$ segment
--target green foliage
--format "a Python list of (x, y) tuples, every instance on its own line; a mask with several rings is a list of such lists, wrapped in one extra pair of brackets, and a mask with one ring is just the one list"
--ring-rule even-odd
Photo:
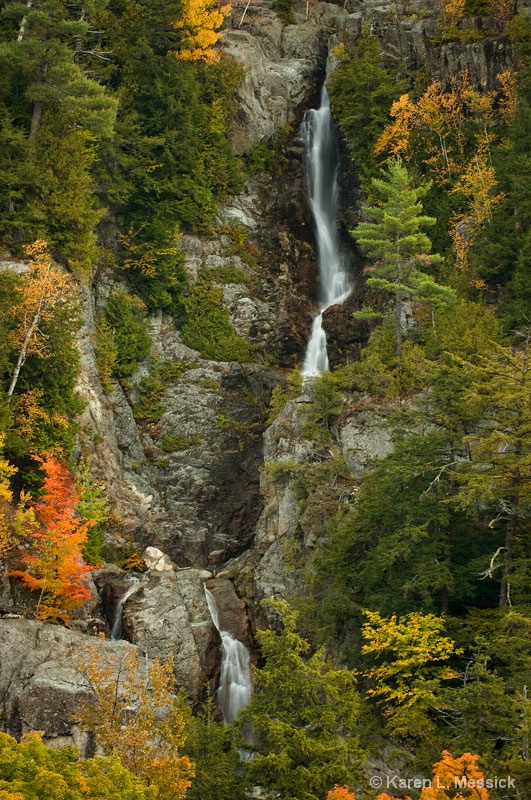
[(289, 400), (294, 399), (300, 395), (302, 391), (302, 377), (299, 370), (295, 369), (290, 375), (285, 386), (279, 384), (274, 387), (271, 395), (267, 421), (269, 425), (273, 423), (285, 407)]
[(263, 141), (253, 147), (246, 156), (245, 165), (246, 172), (251, 175), (255, 175), (269, 170), (273, 159), (273, 154), (272, 145), (267, 141)]
[(388, 120), (389, 109), (393, 100), (397, 99), (406, 89), (406, 83), (398, 78), (396, 70), (388, 69), (383, 63), (381, 46), (378, 39), (365, 29), (354, 41), (341, 44), (337, 50), (339, 64), (330, 77), (328, 87), (333, 114), (338, 123), (341, 132), (348, 145), (357, 169), (366, 184), (377, 170), (377, 163), (374, 151), (374, 144)]
[(190, 347), (200, 351), (204, 357), (222, 361), (248, 361), (252, 359), (253, 345), (245, 338), (236, 334), (232, 326), (229, 313), (223, 305), (223, 290), (200, 277), (194, 285), (184, 303), (186, 315), (186, 320), (182, 328), (183, 341)]
[(96, 565), (101, 564), (102, 558), (103, 534), (110, 515), (107, 488), (104, 484), (93, 481), (90, 476), (91, 465), (89, 461), (82, 461), (77, 465), (76, 478), (76, 484), (80, 497), (76, 510), (80, 517), (87, 520), (95, 521), (88, 529), (86, 542), (82, 550), (83, 559), (87, 564)]
[(248, 281), (248, 277), (244, 271), (241, 268), (234, 264), (223, 264), (216, 267), (206, 269), (201, 272), (201, 277), (211, 282), (223, 284), (244, 284)]
[(254, 757), (245, 764), (248, 778), (253, 784), (258, 783), (286, 800), (318, 800), (336, 781), (351, 783), (360, 776), (361, 753), (355, 732), (358, 718), (359, 702), (354, 675), (349, 669), (336, 667), (319, 651), (309, 656), (309, 644), (296, 631), (296, 615), (284, 601), (266, 601), (279, 614), (282, 627), (280, 631), (266, 630), (256, 633), (265, 661), (264, 667), (255, 670), (255, 693), (249, 707), (240, 716), (241, 722), (251, 721), (255, 734)]
[(396, 330), (394, 320), (389, 318), (371, 333), (368, 344), (363, 350), (359, 361), (350, 366), (348, 371), (352, 386), (362, 391), (371, 393), (385, 400), (396, 400), (422, 388), (433, 374), (433, 365), (426, 356), (426, 352), (421, 345), (407, 339), (401, 342), (401, 356), (399, 360), (396, 353)]
[(105, 316), (101, 315), (97, 320), (94, 340), (96, 359), (96, 364), (100, 380), (105, 394), (112, 392), (113, 388), (112, 378), (116, 371), (118, 363), (118, 349), (112, 326)]
[(167, 453), (174, 452), (181, 452), (197, 444), (201, 444), (203, 440), (198, 437), (187, 437), (180, 434), (166, 434), (162, 439), (160, 445), (162, 450)]
[(49, 748), (44, 745), (40, 734), (34, 733), (27, 735), (20, 743), (4, 733), (0, 733), (0, 794), (8, 800), (56, 800), (60, 797), (70, 800), (94, 799), (101, 800), (147, 800), (156, 796), (122, 766), (117, 756), (93, 758), (80, 761), (78, 751), (72, 747)]
[(527, 67), (518, 74), (518, 108), (506, 131), (506, 137), (492, 149), (492, 158), (505, 198), (495, 210), (490, 224), (486, 225), (471, 254), (471, 260), (477, 275), (494, 288), (505, 286), (505, 291), (500, 303), (500, 314), (506, 331), (527, 324), (529, 303), (531, 296), (531, 283), (529, 277), (529, 256), (531, 205), (531, 158), (529, 154), (531, 146), (531, 69)]
[(433, 225), (436, 220), (423, 214), (421, 199), (429, 187), (414, 188), (406, 167), (398, 157), (389, 161), (380, 178), (373, 178), (372, 185), (379, 198), (379, 204), (366, 207), (365, 214), (368, 220), (360, 222), (356, 229), (351, 232), (361, 249), (368, 255), (372, 262), (367, 284), (372, 289), (390, 294), (394, 299), (396, 350), (398, 360), (402, 360), (402, 337), (404, 306), (405, 298), (412, 298), (432, 308), (441, 307), (452, 303), (456, 298), (455, 290), (438, 284), (421, 269), (439, 260), (439, 256), (430, 255), (431, 243), (428, 236), (420, 229)]
[(89, 76), (76, 55), (82, 41), (87, 49), (91, 47), (90, 21), (93, 17), (94, 7), (80, 15), (78, 9), (53, 1), (42, 8), (10, 3), (2, 12), (4, 24), (0, 37), (0, 63), (4, 79), (0, 84), (0, 101), (7, 112), (2, 117), (0, 136), (6, 146), (0, 157), (0, 172), (4, 173), (7, 192), (0, 201), (0, 232), (5, 241), (15, 247), (36, 238), (44, 238), (78, 271), (90, 267), (95, 255), (95, 227), (101, 216), (91, 172), (95, 156), (94, 143), (110, 137), (113, 130), (117, 101), (95, 80)]
[(153, 423), (159, 421), (165, 410), (165, 406), (162, 399), (164, 392), (164, 385), (160, 377), (159, 366), (156, 361), (148, 376), (144, 376), (141, 380), (138, 389), (139, 397), (133, 408), (133, 413), (135, 420)]
[[(118, 377), (124, 377), (132, 374), (140, 364), (149, 354), (151, 346), (151, 338), (149, 334), (146, 308), (143, 302), (138, 297), (129, 294), (123, 289), (119, 289), (111, 295), (105, 307), (105, 318), (112, 331), (116, 353), (116, 359), (114, 363), (114, 374)], [(109, 361), (109, 357), (104, 350), (99, 356), (100, 360), (106, 365)]]
[(325, 372), (312, 382), (311, 393), (311, 403), (304, 409), (303, 416), (304, 420), (303, 427), (303, 435), (320, 444), (328, 443), (331, 439), (331, 421), (341, 413), (344, 403), (343, 397), (333, 376), (329, 372)]
[(296, 0), (274, 0), (271, 7), (275, 10), (280, 18), (286, 25), (295, 24), (296, 20), (294, 12), (294, 8), (296, 5)]
[(493, 557), (489, 569), (492, 577), (497, 570), (501, 574), (500, 606), (508, 606), (513, 602), (528, 603), (530, 599), (527, 582), (529, 565), (526, 556), (531, 547), (528, 534), (531, 515), (531, 458), (527, 444), (531, 419), (531, 372), (529, 366), (529, 333), (516, 351), (494, 344), (489, 355), (481, 358), (475, 366), (467, 365), (469, 384), (464, 394), (464, 402), (478, 407), (481, 422), (477, 429), (465, 437), (470, 459), (454, 467), (453, 474), (459, 485), (454, 501), (458, 507), (475, 510), (481, 508), (493, 514), (487, 527), (504, 531), (503, 545)]
[(243, 780), (239, 754), (236, 746), (234, 730), (218, 720), (219, 712), (210, 693), (196, 716), (192, 717), (189, 724), (185, 750), (196, 766), (196, 775), (186, 796), (190, 800), (243, 800)]

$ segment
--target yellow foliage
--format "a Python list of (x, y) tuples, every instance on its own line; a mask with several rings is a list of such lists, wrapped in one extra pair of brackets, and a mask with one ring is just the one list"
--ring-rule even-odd
[(513, 0), (490, 0), (490, 11), (496, 23), (501, 27), (511, 19), (514, 15), (514, 11), (515, 5)]
[(16, 396), (13, 406), (14, 412), (13, 432), (26, 442), (29, 448), (36, 447), (37, 436), (42, 427), (48, 425), (55, 425), (64, 429), (69, 425), (66, 415), (45, 409), (41, 402), (43, 398), (43, 390), (35, 388)]
[(392, 103), (390, 114), (394, 121), (386, 127), (378, 139), (375, 145), (375, 153), (381, 153), (388, 150), (392, 156), (402, 155), (406, 156), (410, 141), (410, 137), (415, 110), (415, 106), (411, 101), (408, 94), (404, 94), (396, 101)]
[(444, 636), (444, 621), (433, 614), (411, 613), (399, 620), (395, 614), (386, 620), (378, 612), (364, 611), (367, 621), (361, 630), (365, 642), (361, 653), (374, 655), (375, 665), (365, 674), (376, 683), (367, 693), (383, 702), (383, 710), (396, 734), (418, 734), (419, 730), (427, 730), (429, 722), (427, 712), (437, 705), (436, 692), (440, 682), (457, 677), (457, 673), (445, 663), (452, 655), (462, 652), (456, 649), (454, 641)]
[(147, 226), (143, 224), (136, 229), (130, 226), (126, 233), (121, 233), (119, 236), (120, 243), (124, 249), (125, 253), (123, 264), (124, 269), (134, 269), (148, 277), (155, 277), (161, 258), (167, 256), (176, 256), (179, 252), (177, 244), (182, 236), (176, 227), (174, 235), (175, 246), (167, 247), (157, 247), (147, 241), (142, 240), (142, 232)]
[(451, 26), (456, 26), (463, 16), (466, 4), (466, 0), (446, 0), (443, 7), (443, 14), (445, 19), (449, 24)]
[(476, 153), (467, 165), (452, 192), (462, 194), (468, 203), (462, 213), (453, 218), (453, 228), (451, 234), (456, 254), (456, 266), (463, 270), (468, 264), (468, 253), (482, 225), (487, 221), (492, 221), (492, 210), (504, 197), (503, 193), (494, 194), (497, 183), (495, 170), (488, 162), (487, 146), (483, 145)]
[(212, 49), (222, 35), (219, 30), (225, 18), (231, 12), (231, 4), (219, 6), (217, 0), (183, 0), (182, 17), (176, 24), (177, 28), (185, 32), (186, 38), (184, 47), (176, 53), (178, 59), (193, 61), (202, 59), (210, 63), (218, 61), (220, 57), (219, 51)]
[(109, 663), (95, 649), (77, 664), (92, 691), (92, 699), (82, 704), (75, 716), (76, 723), (95, 734), (97, 742), (106, 754), (117, 753), (123, 765), (147, 785), (157, 786), (157, 800), (179, 800), (183, 798), (194, 774), (192, 765), (188, 757), (178, 755), (186, 738), (186, 710), (173, 694), (174, 685), (173, 666), (171, 658), (162, 663), (157, 659), (149, 665), (141, 663), (138, 651), (128, 651), (118, 663)]
[(33, 511), (26, 507), (26, 497), (23, 493), (19, 505), (13, 504), (13, 497), (9, 482), (11, 477), (18, 471), (1, 455), (4, 442), (4, 437), (0, 435), (0, 560), (5, 559), (21, 538), (22, 534), (32, 523), (34, 519)]
[(498, 74), (497, 78), (502, 90), (502, 97), (499, 104), (500, 112), (504, 121), (509, 125), (514, 118), (518, 108), (518, 78), (517, 73), (507, 70)]
[(72, 305), (75, 298), (75, 285), (71, 277), (54, 266), (51, 257), (47, 251), (47, 243), (43, 240), (38, 240), (24, 249), (30, 260), (30, 267), (21, 277), (22, 298), (20, 320), (10, 336), (13, 348), (19, 354), (7, 394), (12, 397), (22, 367), (28, 357), (33, 354), (43, 358), (49, 354), (47, 337), (42, 333), (41, 325), (53, 316), (55, 308), (58, 304)]

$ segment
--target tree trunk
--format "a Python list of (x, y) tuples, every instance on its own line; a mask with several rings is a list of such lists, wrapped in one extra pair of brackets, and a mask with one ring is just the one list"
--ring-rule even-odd
[[(21, 42), (23, 40), (27, 23), (27, 17), (28, 16), (24, 15), (21, 21), (17, 38), (17, 42)], [(26, 8), (29, 9), (31, 8), (33, 0), (27, 0), (26, 4)]]
[(516, 515), (511, 517), (507, 528), (503, 556), (503, 563), (499, 602), (499, 607), (504, 608), (511, 606), (510, 589), (510, 576), (512, 564), (513, 546), (517, 531), (518, 524)]
[(396, 352), (399, 363), (402, 359), (402, 304), (401, 292), (397, 287), (395, 295), (395, 322), (396, 344)]
[[(36, 135), (40, 122), (44, 108), (43, 100), (36, 100), (33, 105), (32, 116), (30, 128), (30, 139)], [(47, 62), (43, 61), (40, 66), (38, 84), (40, 85), (44, 84), (48, 66)]]

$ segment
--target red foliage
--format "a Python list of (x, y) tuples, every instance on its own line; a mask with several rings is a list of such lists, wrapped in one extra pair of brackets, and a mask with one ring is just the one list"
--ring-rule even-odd
[(42, 495), (31, 503), (35, 516), (31, 531), (27, 550), (19, 557), (26, 569), (14, 570), (9, 574), (19, 576), (31, 590), (40, 592), (36, 618), (69, 621), (69, 613), (90, 597), (91, 593), (86, 583), (86, 577), (94, 568), (83, 562), (81, 551), (86, 540), (89, 527), (95, 524), (94, 520), (85, 520), (75, 515), (79, 497), (72, 474), (53, 454), (49, 453), (45, 460), (40, 459), (45, 476)]

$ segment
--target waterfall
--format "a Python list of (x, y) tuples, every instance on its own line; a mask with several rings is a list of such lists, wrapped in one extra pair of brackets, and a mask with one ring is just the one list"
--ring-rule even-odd
[(314, 221), (320, 282), (318, 300), (320, 311), (314, 320), (302, 370), (303, 377), (317, 376), (328, 369), (328, 361), (326, 335), (322, 325), (322, 313), (332, 305), (343, 303), (351, 289), (347, 267), (341, 253), (337, 220), (339, 205), (339, 191), (338, 184), (339, 158), (337, 137), (326, 88), (323, 84), (319, 108), (308, 111), (305, 116), (302, 128), (302, 135), (305, 141), (308, 188), (308, 198)]
[(221, 650), (221, 672), (219, 686), (216, 697), (220, 707), (225, 722), (231, 723), (239, 712), (249, 704), (251, 696), (250, 656), (249, 652), (245, 645), (231, 634), (220, 627), (219, 616), (214, 596), (205, 585), (205, 592), (207, 604), (214, 624), (220, 635), (222, 643)]
[(122, 638), (122, 626), (123, 608), (128, 598), (139, 590), (143, 584), (137, 576), (128, 576), (128, 579), (131, 583), (119, 600), (114, 610), (114, 614), (111, 626), (111, 640), (118, 640)]

